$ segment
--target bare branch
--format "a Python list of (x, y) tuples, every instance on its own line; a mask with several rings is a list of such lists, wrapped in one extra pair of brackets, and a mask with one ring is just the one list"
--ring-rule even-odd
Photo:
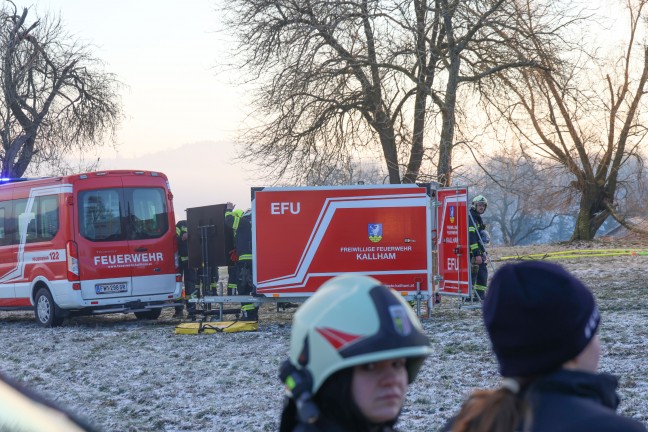
[(0, 45), (2, 85), (2, 97), (0, 101), (0, 121), (2, 148), (0, 155), (3, 176), (22, 176), (28, 169), (35, 170), (42, 165), (47, 165), (53, 171), (66, 165), (64, 158), (74, 149), (89, 149), (101, 145), (107, 133), (112, 133), (121, 116), (121, 109), (116, 91), (120, 85), (113, 75), (104, 72), (100, 61), (92, 57), (88, 48), (77, 43), (64, 32), (60, 20), (49, 16), (40, 17), (29, 23), (30, 11), (24, 8), (19, 16), (14, 5), (6, 2), (0, 12)]

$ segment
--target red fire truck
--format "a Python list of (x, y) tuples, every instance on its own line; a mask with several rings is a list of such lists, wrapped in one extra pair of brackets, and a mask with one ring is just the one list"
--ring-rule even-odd
[(266, 188), (256, 192), (253, 200), (254, 254), (254, 276), (257, 294), (275, 298), (309, 296), (327, 279), (342, 273), (359, 273), (375, 277), (404, 296), (430, 295), (432, 287), (431, 216), (429, 187), (414, 185), (358, 185), (342, 187), (292, 188)]
[[(343, 273), (354, 273), (372, 276), (397, 291), (406, 299), (427, 302), (429, 312), (437, 294), (453, 297), (468, 297), (472, 295), (470, 277), (470, 259), (468, 245), (468, 208), (466, 188), (439, 188), (435, 185), (392, 184), (324, 187), (288, 187), (254, 188), (252, 193), (253, 273), (256, 296), (238, 296), (206, 295), (198, 302), (223, 304), (232, 302), (281, 303), (306, 300), (326, 280)], [(222, 230), (225, 205), (188, 209), (189, 224)], [(224, 257), (231, 246), (225, 240), (225, 232), (217, 233), (212, 237), (219, 255)], [(221, 216), (192, 221), (191, 211), (198, 215), (204, 208)], [(200, 239), (198, 232), (190, 230), (190, 237), (197, 245), (213, 242), (207, 238)], [(229, 265), (223, 261), (214, 265)], [(210, 257), (218, 254), (211, 252)]]
[(106, 171), (29, 180), (4, 180), (0, 186), (0, 310), (34, 309), (38, 323), (45, 326), (58, 326), (64, 318), (75, 315), (132, 312), (140, 319), (156, 319), (161, 314), (161, 308), (175, 306), (175, 300), (181, 296), (173, 205), (167, 177), (162, 173), (146, 171)]
[(442, 188), (437, 191), (437, 215), (436, 234), (433, 246), (437, 253), (438, 275), (438, 292), (443, 295), (464, 297), (472, 298), (472, 285), (470, 267), (470, 254), (468, 244), (468, 188)]

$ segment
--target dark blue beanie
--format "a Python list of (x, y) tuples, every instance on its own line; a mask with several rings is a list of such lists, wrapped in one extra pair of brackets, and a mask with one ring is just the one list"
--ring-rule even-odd
[(593, 295), (585, 285), (560, 266), (549, 262), (539, 261), (526, 261), (501, 267), (493, 276), (483, 305), (483, 319), (499, 364), (500, 374), (505, 377), (522, 377), (547, 373), (558, 369), (566, 362), (576, 357), (588, 344), (595, 334), (599, 324), (600, 318)]

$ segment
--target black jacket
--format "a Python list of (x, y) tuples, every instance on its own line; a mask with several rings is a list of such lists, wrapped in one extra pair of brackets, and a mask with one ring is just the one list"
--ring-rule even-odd
[(187, 225), (177, 225), (176, 228), (176, 236), (178, 249), (178, 253), (180, 257), (188, 257), (188, 241), (182, 239), (182, 234), (187, 232)]
[[(548, 432), (646, 432), (645, 426), (639, 421), (618, 415), (616, 409), (619, 403), (619, 399), (616, 393), (617, 379), (609, 374), (597, 374), (563, 369), (554, 373), (541, 378), (534, 382), (523, 396), (531, 408), (530, 425), (523, 424), (518, 427), (516, 431)], [(449, 432), (452, 428), (453, 418), (440, 430)]]
[(484, 255), (485, 251), (485, 247), (481, 241), (478, 233), (486, 228), (481, 216), (475, 209), (472, 208), (468, 211), (470, 212), (469, 221), (469, 242), (470, 254), (471, 258)]
[[(298, 423), (297, 418), (297, 412), (294, 400), (290, 399), (285, 401), (286, 402), (281, 416), (279, 432), (373, 432), (398, 432), (391, 425), (371, 425), (364, 420), (359, 424), (343, 424), (345, 420), (328, 418), (320, 413), (319, 419), (313, 424)], [(351, 395), (340, 395), (340, 399), (347, 399)]]
[(252, 226), (251, 215), (247, 214), (238, 218), (238, 224), (236, 224), (237, 218), (230, 212), (225, 212), (225, 223), (228, 227), (233, 229), (235, 233), (234, 236), (235, 247), (240, 261), (251, 260), (252, 258)]
[[(310, 425), (300, 424), (295, 427), (292, 432), (358, 432), (358, 431), (345, 428), (336, 423), (335, 422), (325, 418), (321, 418), (319, 421), (314, 424)], [(388, 426), (377, 426), (376, 429), (371, 431), (380, 432), (397, 432), (396, 430)]]
[(533, 419), (533, 431), (550, 431), (554, 432), (581, 431), (595, 432), (600, 431), (646, 431), (645, 426), (636, 420), (620, 416), (615, 412), (619, 403), (619, 399), (616, 393), (618, 382), (614, 376), (607, 374), (594, 374), (585, 372), (561, 370), (538, 380), (529, 388), (528, 399), (532, 405)]

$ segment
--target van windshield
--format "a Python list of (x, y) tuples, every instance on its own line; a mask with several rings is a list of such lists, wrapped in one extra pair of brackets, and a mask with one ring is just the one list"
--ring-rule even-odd
[(168, 215), (164, 190), (160, 188), (109, 188), (107, 189), (88, 190), (79, 192), (79, 232), (85, 238), (95, 242), (159, 238), (168, 231)]

